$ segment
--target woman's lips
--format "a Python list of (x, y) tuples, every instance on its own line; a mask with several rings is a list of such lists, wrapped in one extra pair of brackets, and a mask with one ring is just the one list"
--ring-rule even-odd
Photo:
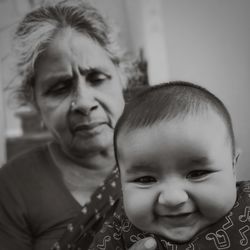
[(75, 125), (73, 129), (74, 131), (83, 130), (89, 130), (93, 129), (98, 126), (102, 125), (103, 123), (98, 122), (95, 122), (91, 123), (84, 123)]
[(104, 125), (108, 123), (104, 122), (92, 122), (90, 123), (79, 123), (73, 126), (73, 129), (72, 129), (74, 133), (78, 133), (91, 134), (98, 133), (102, 127)]

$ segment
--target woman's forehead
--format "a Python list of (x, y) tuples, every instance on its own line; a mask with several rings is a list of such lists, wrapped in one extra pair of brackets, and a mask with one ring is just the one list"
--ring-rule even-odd
[[(36, 70), (42, 67), (46, 69), (44, 70), (47, 72), (55, 70), (58, 71), (65, 71), (70, 70), (74, 67), (78, 67), (84, 70), (91, 68), (106, 68), (115, 67), (105, 50), (96, 42), (87, 36), (71, 29), (66, 29), (65, 31), (58, 33), (54, 39), (51, 42), (47, 49), (43, 51), (39, 57), (36, 63)], [(38, 71), (35, 72), (38, 73)]]

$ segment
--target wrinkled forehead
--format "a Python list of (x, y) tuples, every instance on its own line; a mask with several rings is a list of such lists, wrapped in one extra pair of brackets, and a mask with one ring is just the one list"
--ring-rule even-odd
[(96, 42), (87, 36), (76, 31), (71, 28), (67, 28), (58, 33), (50, 43), (48, 47), (42, 52), (37, 60), (35, 65), (36, 73), (36, 79), (41, 78), (48, 77), (49, 74), (56, 75), (70, 75), (72, 70), (77, 68), (81, 71), (85, 72), (85, 70), (96, 69), (103, 70), (107, 69), (114, 70), (115, 66), (112, 62), (105, 50)]
[(71, 53), (76, 56), (78, 55), (79, 51), (80, 50), (84, 48), (87, 50), (95, 48), (98, 52), (102, 51), (105, 52), (104, 48), (94, 39), (90, 37), (87, 33), (83, 33), (78, 31), (73, 28), (69, 27), (64, 27), (58, 31), (52, 40), (47, 49), (52, 48), (60, 48), (65, 51)]

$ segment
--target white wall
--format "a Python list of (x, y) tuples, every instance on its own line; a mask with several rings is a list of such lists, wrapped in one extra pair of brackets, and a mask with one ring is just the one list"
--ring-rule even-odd
[(237, 142), (242, 151), (237, 170), (238, 175), (238, 179), (250, 179), (250, 100), (249, 96), (250, 92), (250, 0), (163, 0), (163, 9), (165, 12), (165, 24), (168, 48), (170, 75), (171, 80), (184, 80), (193, 81), (206, 87), (222, 99), (231, 112), (235, 130)]
[[(14, 111), (8, 105), (14, 100), (8, 100), (5, 89), (14, 76), (14, 74), (9, 63), (10, 61), (10, 45), (11, 33), (19, 14), (15, 4), (15, 0), (4, 0), (0, 2), (0, 167), (5, 162), (6, 158), (6, 152), (5, 148), (6, 138), (6, 130), (10, 131), (9, 132), (18, 130), (18, 122), (14, 116)], [(22, 0), (23, 6), (24, 4), (24, 0)]]
[(121, 47), (123, 47), (130, 51), (131, 51), (131, 35), (130, 28), (128, 24), (128, 18), (127, 10), (125, 4), (126, 2), (123, 0), (89, 0), (91, 4), (92, 4), (102, 13), (104, 17), (108, 18), (115, 26), (115, 27), (118, 31), (118, 36)]
[(11, 50), (12, 38), (14, 30), (18, 22), (24, 13), (26, 13), (29, 9), (29, 0), (4, 0), (0, 2), (0, 82), (1, 86), (0, 91), (3, 91), (0, 95), (2, 98), (1, 103), (2, 107), (1, 107), (3, 115), (1, 118), (3, 120), (4, 128), (1, 132), (2, 138), (20, 136), (22, 132), (19, 119), (15, 116), (16, 110), (18, 107), (17, 103), (13, 100), (13, 92), (9, 89), (13, 88), (13, 84), (16, 83), (17, 78), (14, 69), (13, 57), (11, 55)]

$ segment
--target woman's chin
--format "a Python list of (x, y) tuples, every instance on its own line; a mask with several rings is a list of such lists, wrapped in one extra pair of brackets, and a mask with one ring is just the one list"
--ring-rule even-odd
[(76, 142), (74, 145), (71, 145), (70, 150), (70, 154), (71, 154), (78, 157), (82, 157), (88, 155), (97, 154), (100, 152), (106, 151), (107, 150), (111, 147), (113, 147), (112, 140), (107, 138), (101, 138), (99, 139)]

